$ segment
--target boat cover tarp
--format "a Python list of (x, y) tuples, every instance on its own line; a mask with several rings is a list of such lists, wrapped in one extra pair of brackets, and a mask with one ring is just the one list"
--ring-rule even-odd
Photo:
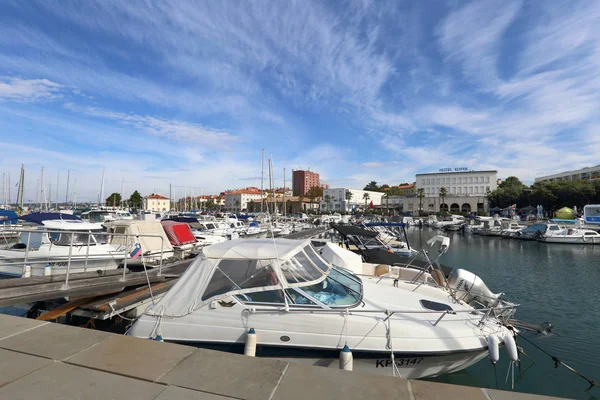
[(174, 216), (161, 220), (164, 221), (173, 221), (180, 222), (188, 224), (191, 228), (196, 229), (200, 229), (201, 225), (198, 219), (194, 217), (178, 216)]
[(168, 220), (163, 220), (161, 224), (170, 242), (174, 246), (179, 246), (196, 242), (196, 240), (192, 233), (188, 224), (183, 222), (179, 222)]
[(14, 210), (0, 210), (0, 225), (16, 224), (18, 219), (18, 216)]
[(49, 213), (38, 212), (20, 216), (19, 219), (29, 222), (37, 224), (42, 225), (43, 221), (54, 220), (81, 220), (80, 218), (74, 215), (69, 214), (57, 213)]
[(368, 227), (374, 226), (391, 227), (405, 227), (406, 225), (405, 223), (399, 222), (373, 222), (369, 223), (365, 223), (364, 225)]
[[(165, 257), (173, 255), (168, 253), (172, 253), (173, 249), (167, 236), (160, 222), (155, 220), (154, 221), (136, 220), (117, 220), (103, 224), (108, 228), (108, 232), (132, 235), (152, 235), (150, 236), (138, 236), (134, 240), (141, 245), (144, 255), (148, 253), (155, 254), (160, 254), (161, 250), (165, 253)], [(135, 243), (131, 243), (133, 237), (129, 237), (129, 241), (123, 236), (111, 236), (109, 240), (110, 244), (128, 246), (129, 248)]]
[(575, 218), (574, 211), (573, 209), (567, 207), (563, 207), (557, 211), (556, 217), (560, 219), (569, 219), (571, 220)]
[(352, 235), (356, 236), (375, 237), (379, 235), (379, 232), (376, 232), (355, 226), (349, 225), (343, 225), (331, 223), (330, 226), (344, 236)]

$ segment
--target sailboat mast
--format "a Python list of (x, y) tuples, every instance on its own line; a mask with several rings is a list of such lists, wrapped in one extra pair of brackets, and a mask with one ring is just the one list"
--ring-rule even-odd
[(123, 204), (124, 188), (124, 177), (122, 177), (121, 190), (121, 197), (120, 195), (121, 202), (120, 207), (123, 208)]
[(56, 192), (55, 203), (56, 209), (58, 209), (59, 193), (59, 186), (60, 172), (58, 172), (57, 175)]
[(69, 204), (68, 203), (69, 188), (70, 174), (70, 170), (68, 170), (67, 183), (66, 188), (65, 199), (65, 203)]
[(43, 166), (41, 169), (41, 175), (39, 187), (40, 189), (40, 210), (43, 211), (43, 204), (45, 204), (45, 200), (44, 181), (44, 175)]
[(283, 214), (285, 217), (286, 213), (286, 204), (285, 200), (286, 182), (286, 169), (284, 168), (283, 170), (284, 174), (284, 178), (283, 183), (284, 181), (283, 190)]
[(24, 182), (24, 166), (22, 163), (20, 179), (19, 184), (19, 190), (18, 194), (19, 200), (19, 205), (22, 211), (23, 207), (23, 196), (24, 188), (23, 190)]
[(260, 210), (261, 214), (263, 212), (264, 192), (263, 186), (264, 180), (264, 149), (262, 149), (261, 160), (261, 201)]
[(49, 173), (48, 196), (48, 203), (46, 207), (48, 211), (52, 206), (52, 202), (51, 198), (52, 192), (52, 186), (51, 188), (52, 180), (51, 173)]
[(103, 167), (102, 176), (101, 186), (99, 202), (99, 206), (101, 206), (100, 202), (104, 203), (104, 187), (105, 171), (105, 167)]

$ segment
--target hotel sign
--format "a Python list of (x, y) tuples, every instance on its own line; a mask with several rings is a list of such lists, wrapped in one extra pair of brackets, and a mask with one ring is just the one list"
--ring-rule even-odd
[(458, 172), (469, 171), (468, 167), (455, 167), (453, 168), (441, 168), (440, 167), (439, 172)]

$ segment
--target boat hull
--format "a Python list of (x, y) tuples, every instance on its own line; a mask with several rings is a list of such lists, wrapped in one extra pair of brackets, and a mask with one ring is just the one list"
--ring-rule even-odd
[[(459, 371), (469, 367), (488, 355), (487, 347), (475, 350), (440, 353), (416, 353), (394, 352), (394, 360), (397, 369), (394, 373), (391, 352), (367, 352), (357, 351), (353, 352), (353, 370), (388, 376), (400, 376), (407, 379), (416, 379), (443, 375)], [(258, 357), (308, 365), (339, 369), (339, 349), (300, 348), (289, 346), (257, 346), (256, 355)], [(244, 348), (244, 343), (203, 343), (175, 342), (185, 345), (239, 354), (243, 354)]]
[(551, 237), (543, 237), (538, 240), (546, 243), (552, 243), (575, 244), (600, 244), (600, 237), (586, 237), (588, 238), (580, 237), (561, 237), (557, 236), (555, 237), (549, 236)]

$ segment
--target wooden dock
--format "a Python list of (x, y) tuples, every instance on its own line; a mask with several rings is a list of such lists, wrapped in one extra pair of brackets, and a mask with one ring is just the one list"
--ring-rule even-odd
[(388, 377), (244, 356), (126, 336), (12, 316), (0, 315), (0, 399), (48, 399), (181, 400), (199, 399), (210, 400), (241, 399), (287, 400), (364, 399), (427, 400), (440, 399), (453, 400), (539, 400), (552, 398), (527, 394)]
[(103, 272), (100, 276), (97, 272), (70, 274), (68, 284), (65, 284), (65, 275), (8, 279), (0, 280), (0, 306), (18, 305), (38, 301), (50, 300), (62, 298), (86, 298), (121, 292), (128, 287), (147, 284), (148, 280), (152, 283), (165, 281), (166, 279), (179, 276), (188, 266), (192, 260), (185, 260), (164, 265), (160, 274), (158, 268), (149, 269), (147, 273), (143, 271), (139, 272), (127, 272), (124, 277), (122, 269)]

